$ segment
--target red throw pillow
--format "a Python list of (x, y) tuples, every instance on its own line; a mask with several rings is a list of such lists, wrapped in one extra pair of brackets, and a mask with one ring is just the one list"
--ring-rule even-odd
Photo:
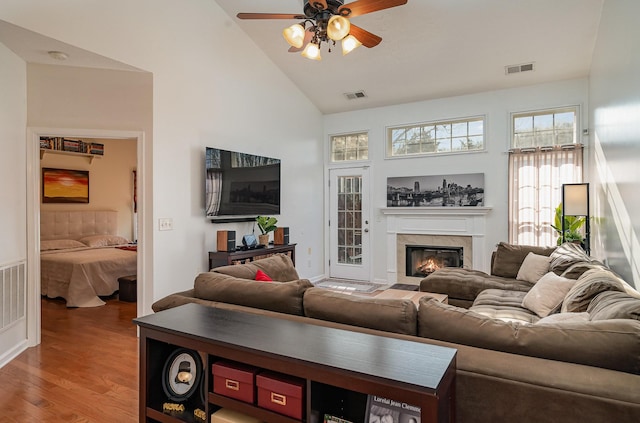
[(267, 274), (262, 271), (263, 270), (258, 269), (256, 274), (255, 279), (257, 281), (271, 282), (272, 280)]

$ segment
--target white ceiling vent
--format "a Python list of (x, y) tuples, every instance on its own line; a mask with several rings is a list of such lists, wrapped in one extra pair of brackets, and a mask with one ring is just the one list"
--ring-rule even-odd
[(534, 64), (533, 62), (531, 63), (521, 64), (517, 65), (513, 65), (505, 66), (505, 74), (507, 75), (524, 72), (533, 71), (534, 69)]
[(367, 97), (364, 91), (362, 90), (351, 93), (344, 93), (344, 96), (349, 100), (353, 100)]

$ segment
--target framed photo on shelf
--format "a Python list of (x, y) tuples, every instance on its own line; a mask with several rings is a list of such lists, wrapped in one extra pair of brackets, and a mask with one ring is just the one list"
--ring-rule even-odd
[(42, 203), (89, 203), (89, 171), (61, 169), (47, 168), (42, 168)]

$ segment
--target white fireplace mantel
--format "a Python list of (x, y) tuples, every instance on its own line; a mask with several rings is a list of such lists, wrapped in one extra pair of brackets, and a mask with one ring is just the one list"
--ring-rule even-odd
[(389, 246), (387, 256), (387, 280), (394, 283), (398, 281), (398, 255), (396, 246), (399, 234), (419, 235), (456, 236), (464, 236), (471, 237), (472, 243), (472, 258), (473, 268), (487, 272), (489, 265), (489, 260), (486, 253), (485, 237), (486, 231), (486, 215), (491, 212), (492, 207), (392, 207), (380, 209), (381, 213), (387, 217), (387, 245)]

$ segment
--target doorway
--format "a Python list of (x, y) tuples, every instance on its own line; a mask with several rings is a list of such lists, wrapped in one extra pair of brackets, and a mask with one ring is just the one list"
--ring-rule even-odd
[(369, 167), (355, 167), (353, 168), (330, 169), (329, 196), (329, 210), (330, 214), (329, 231), (329, 246), (330, 250), (329, 275), (332, 278), (348, 279), (368, 281), (370, 277), (370, 237), (369, 226), (370, 218)]
[(40, 195), (41, 191), (39, 137), (54, 136), (76, 138), (109, 139), (119, 140), (126, 139), (135, 140), (136, 144), (137, 193), (138, 203), (134, 224), (138, 230), (137, 281), (138, 315), (142, 315), (147, 306), (146, 299), (148, 293), (144, 281), (146, 263), (145, 256), (145, 234), (144, 230), (145, 212), (144, 201), (139, 200), (146, 198), (144, 183), (145, 175), (144, 160), (145, 154), (144, 133), (135, 131), (97, 130), (92, 130), (53, 128), (29, 128), (27, 139), (27, 155), (28, 161), (27, 184), (28, 242), (27, 246), (28, 258), (28, 291), (27, 306), (28, 326), (27, 330), (29, 347), (38, 345), (41, 341), (40, 253)]

